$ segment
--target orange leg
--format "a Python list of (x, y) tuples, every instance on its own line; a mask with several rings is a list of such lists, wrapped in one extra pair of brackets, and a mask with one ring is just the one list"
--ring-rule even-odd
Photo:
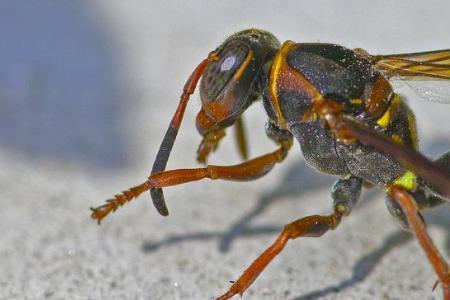
[(336, 228), (340, 221), (342, 216), (342, 214), (336, 211), (332, 214), (327, 216), (313, 215), (295, 221), (285, 226), (284, 229), (275, 242), (269, 247), (250, 265), (233, 285), (229, 289), (226, 293), (215, 299), (218, 300), (225, 300), (230, 298), (237, 294), (241, 296), (245, 291), (254, 281), (270, 262), (282, 251), (289, 240), (301, 237), (319, 237), (328, 231)]
[(234, 166), (219, 166), (209, 165), (204, 168), (186, 169), (180, 169), (161, 172), (151, 175), (147, 181), (124, 192), (122, 194), (116, 195), (114, 199), (107, 200), (107, 203), (96, 208), (91, 208), (92, 212), (91, 217), (99, 222), (111, 212), (115, 211), (119, 207), (137, 197), (143, 192), (153, 188), (158, 188), (182, 184), (207, 178), (213, 180), (218, 179), (236, 181), (246, 181), (256, 179), (264, 175), (272, 169), (276, 163), (281, 162), (286, 156), (288, 151), (292, 144), (292, 140), (287, 140), (281, 143), (281, 147), (277, 150), (273, 152), (256, 158)]
[[(216, 150), (220, 141), (225, 135), (225, 129), (219, 126), (210, 119), (202, 109), (197, 116), (197, 126), (200, 132), (204, 136), (197, 150), (197, 160), (199, 163), (206, 164), (207, 159), (211, 153)], [(239, 153), (244, 160), (248, 160), (248, 148), (246, 139), (244, 126), (242, 116), (241, 116), (235, 121), (234, 128), (236, 140), (238, 147)]]
[(425, 225), (421, 218), (419, 217), (418, 210), (416, 203), (409, 193), (399, 186), (394, 186), (390, 188), (389, 195), (397, 201), (402, 208), (407, 218), (410, 228), (415, 235), (419, 243), (426, 254), (438, 277), (438, 282), (442, 283), (444, 300), (450, 300), (450, 282), (449, 265), (442, 256), (430, 237), (426, 231)]
[(204, 136), (197, 150), (197, 160), (199, 163), (206, 164), (208, 156), (217, 149), (218, 145), (220, 141), (225, 135), (225, 130), (221, 128), (216, 129), (218, 130), (213, 130), (204, 135)]

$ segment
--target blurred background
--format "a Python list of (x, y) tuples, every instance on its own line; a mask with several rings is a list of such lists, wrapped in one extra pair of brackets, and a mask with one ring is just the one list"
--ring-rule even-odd
[[(305, 166), (297, 146), (285, 163), (261, 180), (247, 184), (199, 182), (166, 190), (171, 217), (163, 219), (155, 212), (147, 195), (121, 209), (98, 227), (89, 217), (89, 206), (96, 206), (115, 193), (145, 180), (187, 77), (200, 60), (229, 35), (244, 28), (257, 27), (271, 31), (282, 41), (289, 39), (299, 42), (333, 42), (352, 48), (361, 47), (374, 54), (400, 53), (450, 48), (450, 5), (448, 1), (172, 1), (21, 1), (5, 0), (0, 2), (0, 178), (2, 205), (0, 212), (0, 299), (209, 299), (226, 290), (229, 281), (237, 278), (253, 258), (272, 241), (285, 223), (312, 213), (327, 213), (330, 209), (329, 191), (334, 179), (316, 173)], [(293, 242), (250, 289), (245, 299), (439, 299), (439, 292), (430, 293), (435, 277), (417, 244), (400, 231), (385, 209), (383, 194), (369, 191), (360, 207), (337, 231), (322, 238)], [(450, 107), (421, 100), (405, 87), (398, 91), (407, 98), (417, 115), (422, 151), (431, 158), (450, 150)], [(200, 104), (197, 94), (192, 97), (168, 167), (195, 167), (195, 151), (200, 139), (193, 124)], [(265, 113), (260, 105), (254, 105), (245, 115), (253, 157), (275, 147), (264, 136)], [(444, 207), (427, 214), (431, 232), (448, 258), (450, 249), (449, 209)], [(230, 164), (240, 161), (233, 140), (228, 137), (211, 159), (212, 164)]]

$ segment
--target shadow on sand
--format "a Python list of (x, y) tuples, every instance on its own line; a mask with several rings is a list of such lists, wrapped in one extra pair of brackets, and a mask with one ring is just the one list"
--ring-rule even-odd
[[(159, 241), (147, 241), (142, 245), (143, 252), (151, 252), (161, 248), (182, 242), (218, 239), (218, 247), (221, 252), (229, 252), (234, 239), (269, 234), (277, 234), (281, 231), (283, 224), (278, 225), (265, 225), (251, 226), (252, 220), (262, 214), (269, 206), (274, 204), (285, 196), (292, 195), (297, 195), (317, 189), (321, 189), (332, 186), (334, 179), (317, 173), (298, 162), (290, 168), (277, 187), (261, 196), (254, 207), (249, 211), (245, 213), (224, 232), (199, 232), (182, 235), (173, 235)], [(308, 300), (319, 299), (327, 295), (339, 292), (352, 287), (365, 280), (371, 273), (381, 259), (391, 251), (412, 240), (412, 236), (406, 232), (400, 230), (386, 237), (381, 246), (361, 257), (353, 267), (353, 272), (351, 277), (339, 283), (291, 299), (294, 300)], [(438, 226), (446, 230), (446, 253), (450, 253), (450, 212), (450, 206), (441, 206), (428, 211), (425, 215), (428, 224), (432, 226)], [(438, 141), (425, 148), (436, 156), (449, 148), (448, 141)], [(378, 191), (364, 191), (360, 205), (354, 209), (357, 210), (375, 196)]]

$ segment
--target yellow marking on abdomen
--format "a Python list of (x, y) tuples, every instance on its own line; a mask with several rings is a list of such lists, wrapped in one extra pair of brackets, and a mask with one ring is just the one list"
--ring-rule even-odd
[(399, 186), (404, 188), (408, 191), (415, 191), (417, 184), (417, 176), (412, 172), (408, 170), (404, 174), (397, 178), (390, 184), (389, 188), (393, 186)]

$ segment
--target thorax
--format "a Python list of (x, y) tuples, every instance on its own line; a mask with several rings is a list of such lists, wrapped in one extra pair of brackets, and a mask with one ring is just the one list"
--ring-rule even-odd
[(287, 40), (282, 46), (274, 58), (270, 67), (267, 71), (265, 89), (263, 93), (263, 103), (270, 118), (277, 121), (280, 127), (286, 129), (293, 124), (301, 122), (306, 111), (311, 108), (313, 101), (329, 97), (337, 97), (348, 100), (360, 107), (360, 118), (364, 119), (377, 118), (382, 115), (387, 108), (393, 93), (389, 83), (373, 66), (371, 62), (354, 51), (335, 44), (307, 43), (297, 44)]

